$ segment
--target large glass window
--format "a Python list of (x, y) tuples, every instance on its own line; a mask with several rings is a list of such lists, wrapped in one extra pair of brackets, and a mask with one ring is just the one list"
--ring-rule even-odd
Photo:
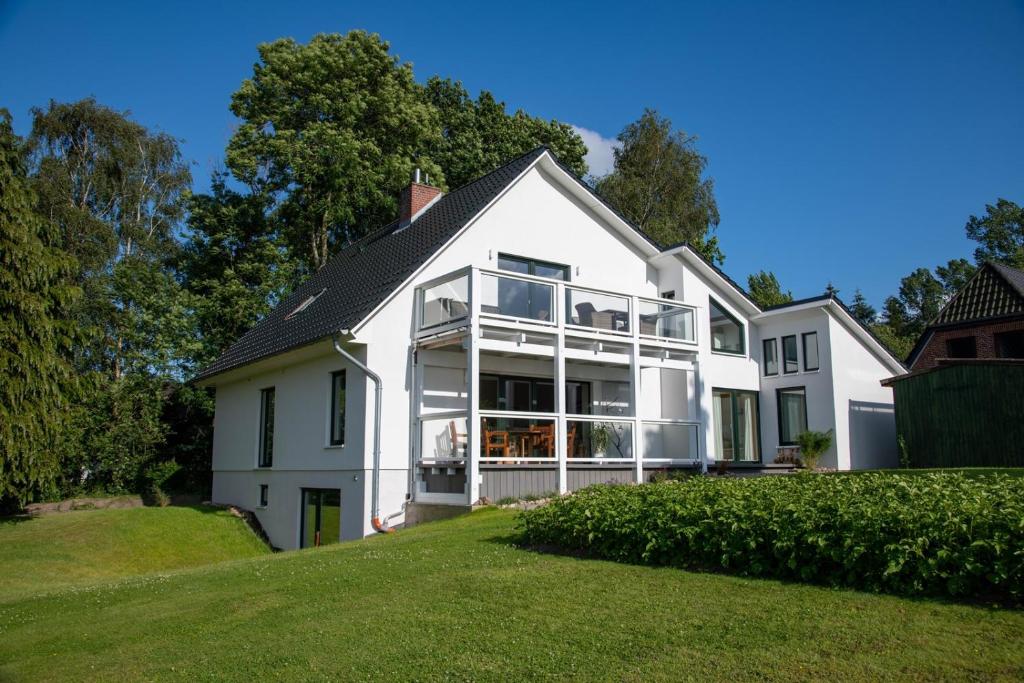
[(819, 370), (819, 353), (817, 335), (816, 331), (802, 334), (802, 339), (804, 363), (804, 370), (807, 371)]
[(763, 340), (763, 353), (764, 375), (771, 376), (777, 375), (779, 371), (778, 358), (778, 353), (777, 340), (774, 338)]
[(275, 399), (275, 387), (261, 389), (260, 431), (259, 448), (259, 467), (271, 467), (273, 458), (274, 413)]
[(777, 390), (777, 397), (779, 420), (779, 433), (780, 445), (795, 445), (797, 436), (801, 433), (807, 431), (806, 394), (804, 386)]
[(507, 271), (566, 281), (570, 280), (570, 270), (569, 266), (527, 258), (498, 254), (498, 268)]
[(709, 299), (712, 351), (718, 352), (740, 354), (745, 353), (744, 328), (742, 324), (713, 299)]
[(330, 445), (343, 445), (345, 438), (346, 372), (342, 370), (332, 373), (331, 378), (332, 389), (331, 394), (331, 410)]
[[(479, 405), (482, 410), (504, 410), (522, 412), (556, 412), (553, 381), (549, 379), (511, 376), (480, 375), (480, 398)], [(567, 412), (571, 414), (590, 414), (590, 384), (586, 382), (566, 381)]]
[(757, 392), (725, 389), (713, 389), (713, 403), (716, 450), (718, 457), (727, 461), (744, 462), (756, 462), (760, 460), (759, 445), (759, 432)]
[(484, 313), (505, 315), (518, 318), (542, 321), (551, 321), (554, 301), (554, 289), (551, 285), (518, 279), (511, 277), (484, 273), (481, 278), (482, 291), (481, 310)]
[(566, 412), (569, 414), (591, 414), (591, 386), (589, 382), (571, 381), (566, 381)]
[(799, 368), (798, 363), (798, 353), (796, 335), (782, 337), (783, 371), (786, 375), (798, 372)]

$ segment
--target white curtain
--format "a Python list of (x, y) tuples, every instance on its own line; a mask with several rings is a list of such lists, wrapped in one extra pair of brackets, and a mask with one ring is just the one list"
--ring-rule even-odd
[(752, 397), (748, 395), (740, 394), (737, 397), (743, 417), (741, 428), (743, 431), (743, 447), (739, 459), (745, 461), (752, 461), (756, 459), (756, 437), (754, 419), (754, 408)]
[(713, 402), (713, 406), (716, 444), (716, 458), (719, 460), (725, 459), (723, 437), (723, 428), (724, 430), (722, 411), (722, 400), (729, 400), (729, 396), (715, 395)]

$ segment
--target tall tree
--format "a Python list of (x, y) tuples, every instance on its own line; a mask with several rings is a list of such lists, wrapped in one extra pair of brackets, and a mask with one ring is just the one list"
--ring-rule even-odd
[(113, 379), (121, 378), (129, 364), (145, 369), (155, 366), (170, 369), (178, 355), (172, 344), (186, 340), (180, 292), (169, 268), (169, 259), (178, 249), (177, 235), (191, 178), (187, 165), (181, 160), (177, 140), (165, 134), (151, 132), (121, 113), (87, 99), (72, 103), (50, 103), (47, 109), (34, 109), (32, 130), (29, 142), (32, 153), (34, 185), (39, 194), (42, 213), (49, 218), (63, 248), (76, 257), (81, 267), (76, 278), (86, 293), (77, 312), (80, 324), (95, 331), (94, 343), (82, 347), (82, 367), (109, 373)]
[(751, 297), (762, 309), (791, 302), (793, 298), (791, 291), (782, 292), (779, 282), (773, 272), (763, 270), (748, 276), (748, 287)]
[(75, 326), (68, 318), (68, 310), (80, 292), (71, 281), (76, 267), (73, 259), (54, 245), (55, 234), (37, 212), (36, 197), (30, 187), (21, 143), (13, 132), (9, 112), (0, 108), (0, 503), (6, 499), (20, 505), (38, 492), (50, 490), (59, 475), (62, 448), (59, 439), (66, 411), (74, 400), (75, 374), (69, 360), (75, 337)]
[(850, 306), (850, 310), (854, 317), (862, 323), (866, 325), (871, 325), (876, 321), (878, 313), (876, 309), (868, 303), (861, 290), (857, 288), (854, 297)]
[(224, 174), (214, 174), (211, 194), (196, 195), (191, 198), (188, 222), (189, 232), (179, 265), (179, 274), (193, 299), (197, 337), (201, 345), (198, 355), (189, 360), (195, 370), (212, 361), (259, 320), (268, 313), (293, 282), (296, 275), (295, 262), (288, 257), (287, 250), (268, 217), (269, 197), (240, 193), (228, 188)]
[(973, 254), (979, 265), (985, 261), (994, 261), (1024, 270), (1024, 208), (1013, 202), (1000, 198), (995, 206), (987, 205), (985, 215), (981, 217), (971, 216), (965, 226), (967, 237), (980, 243)]
[(186, 360), (196, 353), (197, 341), (192, 331), (190, 295), (180, 286), (174, 268), (190, 179), (189, 167), (181, 160), (177, 141), (168, 135), (152, 132), (120, 113), (89, 99), (71, 103), (51, 102), (46, 109), (35, 109), (30, 143), (34, 186), (39, 190), (41, 210), (62, 247), (79, 258), (77, 278), (85, 294), (73, 311), (74, 320), (87, 334), (87, 342), (76, 346), (75, 362), (84, 395), (70, 412), (66, 442), (73, 451), (63, 467), (67, 487), (131, 489), (149, 462), (161, 456), (160, 446), (168, 429), (161, 421), (161, 404), (175, 380), (184, 377)]
[(893, 348), (910, 350), (917, 338), (938, 315), (942, 308), (976, 271), (975, 267), (964, 259), (953, 259), (944, 266), (938, 266), (934, 273), (926, 268), (919, 268), (901, 280), (898, 296), (889, 296), (884, 303), (881, 320), (876, 326), (876, 332), (890, 343)]
[(629, 219), (656, 241), (665, 245), (687, 241), (699, 249), (709, 260), (721, 262), (725, 259), (713, 234), (719, 222), (719, 211), (714, 197), (712, 179), (704, 177), (708, 160), (696, 149), (696, 137), (679, 130), (673, 131), (671, 121), (651, 109), (646, 109), (640, 119), (626, 126), (618, 137), (621, 146), (614, 151), (614, 171), (597, 181), (597, 191)]
[(306, 45), (287, 38), (261, 45), (253, 74), (232, 96), (231, 110), (241, 121), (227, 147), (227, 164), (232, 173), (260, 194), (267, 193), (276, 200), (274, 208), (286, 227), (290, 243), (312, 271), (325, 265), (333, 247), (393, 220), (397, 212), (397, 196), (416, 165), (428, 173), (436, 185), (444, 186), (444, 175), (427, 153), (440, 143), (441, 131), (437, 110), (426, 102), (409, 63), (400, 63), (378, 35), (354, 30), (346, 35), (318, 34)]
[(541, 145), (549, 146), (561, 162), (581, 178), (588, 171), (584, 160), (587, 150), (581, 137), (567, 124), (531, 116), (521, 110), (508, 114), (504, 103), (499, 101), (488, 91), (483, 91), (473, 100), (460, 82), (434, 76), (427, 82), (424, 94), (426, 101), (438, 110), (443, 134), (431, 149), (430, 157), (443, 168), (447, 183), (452, 187), (459, 187), (490, 171), (511, 159)]

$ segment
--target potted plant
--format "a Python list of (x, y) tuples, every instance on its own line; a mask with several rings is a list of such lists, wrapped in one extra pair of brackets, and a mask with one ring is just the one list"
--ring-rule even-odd
[(800, 448), (800, 457), (804, 465), (810, 472), (817, 468), (818, 459), (832, 445), (832, 429), (825, 432), (813, 431), (809, 430), (801, 433), (797, 436), (796, 440)]

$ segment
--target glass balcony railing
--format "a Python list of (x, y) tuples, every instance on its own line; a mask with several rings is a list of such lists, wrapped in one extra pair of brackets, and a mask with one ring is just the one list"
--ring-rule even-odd
[(554, 419), (533, 418), (529, 417), (515, 418), (494, 415), (481, 417), (480, 450), (481, 460), (489, 462), (509, 462), (513, 460), (552, 461), (557, 460), (556, 447), (556, 423)]
[(554, 320), (554, 287), (548, 284), (507, 276), (483, 273), (481, 277), (482, 296), (481, 301), (481, 312), (537, 321), (550, 322)]
[(439, 326), (468, 316), (469, 308), (469, 275), (461, 275), (445, 282), (422, 289), (420, 308), (420, 329)]
[(633, 460), (632, 423), (615, 421), (576, 420), (570, 419), (567, 422), (567, 455), (568, 459), (587, 460)]
[(639, 334), (691, 342), (696, 342), (695, 330), (694, 309), (676, 305), (640, 300), (639, 305)]
[(574, 325), (602, 330), (628, 333), (630, 330), (629, 299), (625, 297), (566, 287), (565, 324)]
[[(474, 307), (484, 316), (498, 316), (536, 324), (565, 326), (659, 339), (689, 342), (696, 342), (696, 312), (690, 306), (562, 284), (536, 277), (467, 267), (418, 287), (420, 330), (427, 330), (466, 319)], [(471, 303), (470, 289), (480, 287), (473, 294), (478, 300)], [(564, 297), (559, 290), (564, 287)]]
[(420, 461), (435, 462), (464, 461), (467, 456), (468, 435), (467, 430), (467, 417), (463, 416), (425, 417), (420, 419), (420, 444), (419, 457)]
[(698, 439), (699, 424), (692, 424), (642, 422), (643, 457), (645, 461), (659, 461), (694, 460), (699, 458)]

